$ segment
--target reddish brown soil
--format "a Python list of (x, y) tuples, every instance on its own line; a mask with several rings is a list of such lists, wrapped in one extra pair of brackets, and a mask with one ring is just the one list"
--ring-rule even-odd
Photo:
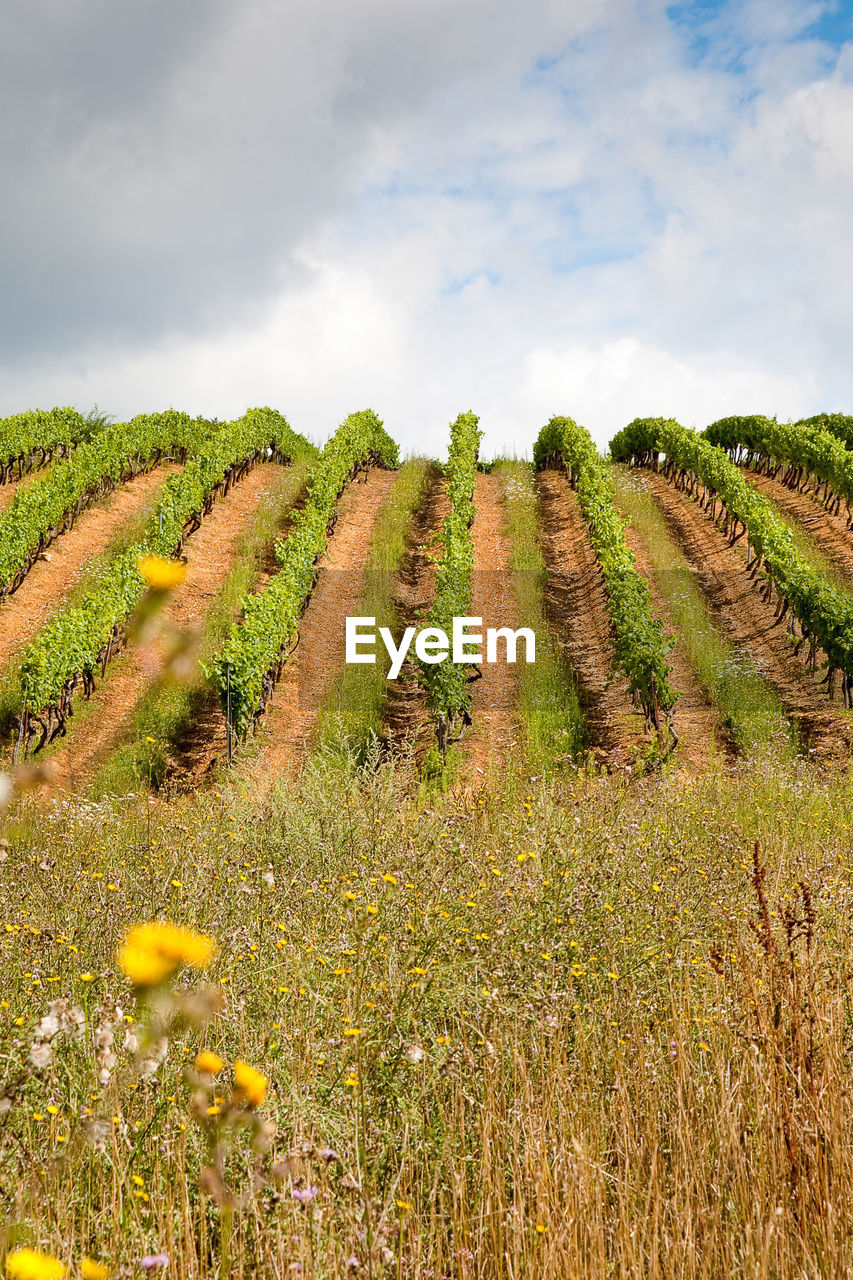
[(45, 468), (26, 474), (20, 481), (12, 480), (0, 486), (0, 513), (12, 502), (16, 493), (45, 477), (49, 468)]
[[(698, 680), (691, 661), (678, 639), (665, 660), (671, 669), (670, 682), (679, 694), (673, 713), (673, 726), (679, 738), (678, 758), (699, 769), (707, 766), (713, 754), (725, 757), (733, 757), (734, 751), (717, 710), (711, 703)], [(649, 586), (652, 598), (653, 611), (663, 620), (666, 634), (673, 636), (677, 635), (666, 601), (658, 589), (645, 545), (637, 531), (629, 525), (625, 534), (627, 544), (635, 557), (637, 569)]]
[(544, 560), (549, 574), (546, 592), (546, 605), (555, 636), (575, 674), (586, 713), (586, 723), (593, 751), (600, 762), (614, 768), (630, 766), (645, 748), (644, 717), (633, 707), (625, 677), (615, 669), (610, 620), (604, 587), (576, 497), (562, 472), (544, 469), (537, 477)]
[(92, 557), (104, 548), (122, 524), (138, 510), (178, 467), (169, 465), (140, 476), (81, 514), (70, 531), (58, 538), (32, 568), (20, 587), (0, 605), (0, 666), (5, 665), (41, 628), (60, 607), (85, 571)]
[(765, 603), (746, 573), (745, 554), (739, 543), (732, 547), (695, 500), (673, 488), (660, 474), (645, 472), (646, 479), (715, 614), (731, 642), (750, 651), (760, 672), (776, 691), (802, 739), (819, 759), (829, 761), (848, 756), (853, 742), (853, 724), (826, 696), (806, 670), (802, 657), (795, 654), (782, 625), (774, 623), (775, 603)]
[[(514, 630), (519, 627), (518, 602), (511, 570), (512, 546), (506, 531), (506, 513), (500, 476), (477, 473), (474, 494), (475, 518), (472, 530), (474, 561), (471, 616), (482, 617), (483, 646), (487, 627), (509, 627)], [(468, 771), (483, 774), (488, 768), (505, 762), (508, 752), (517, 745), (518, 730), (516, 712), (518, 685), (515, 667), (501, 660), (490, 665), (484, 661), (481, 666), (482, 677), (473, 683), (472, 726), (465, 738)]]
[(784, 516), (802, 525), (819, 548), (842, 573), (853, 581), (853, 531), (846, 529), (846, 515), (833, 515), (813, 495), (811, 490), (801, 492), (787, 488), (780, 480), (757, 474), (750, 470), (745, 470), (744, 474), (752, 485), (775, 503)]
[[(395, 596), (395, 604), (398, 615), (405, 626), (419, 626), (423, 615), (434, 600), (436, 567), (431, 553), (435, 544), (435, 537), (450, 508), (441, 471), (435, 467), (424, 501), (415, 515), (410, 532), (408, 549), (401, 564)], [(413, 747), (417, 759), (422, 761), (429, 748), (435, 744), (435, 734), (423, 687), (416, 681), (414, 664), (408, 659), (401, 669), (400, 678), (389, 685), (385, 716), (386, 741), (395, 749)]]
[[(189, 568), (185, 582), (173, 593), (164, 621), (190, 639), (200, 631), (211, 602), (227, 574), (240, 538), (266, 492), (273, 486), (280, 473), (276, 464), (260, 464), (231, 489), (227, 497), (215, 503), (212, 512), (184, 545)], [(68, 744), (53, 756), (57, 788), (78, 788), (89, 782), (108, 753), (119, 744), (141, 694), (156, 680), (162, 655), (161, 646), (155, 644), (143, 650), (131, 645), (116, 670), (97, 686), (79, 728), (72, 723)]]
[(366, 553), (379, 511), (394, 483), (395, 473), (372, 467), (365, 480), (352, 483), (339, 500), (337, 525), (319, 565), (317, 584), (302, 619), (299, 631), (299, 642), (292, 659), (285, 666), (283, 676), (269, 704), (258, 733), (261, 755), (254, 771), (262, 788), (269, 786), (280, 773), (296, 770), (306, 754), (319, 708), (328, 695), (345, 661), (345, 619), (359, 614), (365, 586)]

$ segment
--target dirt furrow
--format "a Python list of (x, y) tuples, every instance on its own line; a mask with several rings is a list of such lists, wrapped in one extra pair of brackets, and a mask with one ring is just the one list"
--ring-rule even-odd
[(347, 616), (358, 616), (365, 585), (365, 568), (368, 545), (380, 509), (394, 483), (396, 473), (373, 467), (363, 481), (352, 482), (339, 501), (337, 525), (318, 567), (317, 584), (300, 623), (299, 642), (264, 715), (257, 737), (262, 752), (254, 771), (262, 788), (282, 773), (297, 769), (308, 750), (316, 716), (345, 660), (345, 623)]
[(785, 517), (800, 524), (830, 561), (847, 577), (853, 582), (853, 532), (846, 527), (846, 515), (833, 515), (807, 491), (791, 490), (780, 481), (744, 468), (744, 473), (749, 482), (760, 492), (773, 501)]
[[(266, 492), (273, 486), (280, 472), (276, 464), (259, 464), (223, 498), (214, 504), (211, 514), (204, 519), (199, 530), (186, 540), (184, 549), (188, 564), (187, 578), (172, 596), (164, 618), (170, 626), (191, 636), (200, 632), (210, 603), (227, 575), (240, 537)], [(131, 646), (118, 662), (118, 667), (99, 683), (78, 726), (72, 721), (69, 744), (54, 754), (55, 788), (78, 788), (90, 781), (101, 762), (122, 740), (139, 698), (158, 676), (158, 654), (145, 653)]]
[[(679, 739), (678, 754), (681, 759), (698, 768), (706, 767), (713, 754), (724, 757), (734, 755), (733, 748), (720, 717), (699, 681), (689, 657), (678, 638), (667, 657), (667, 664), (671, 669), (670, 682), (679, 695), (673, 713), (673, 724)], [(654, 613), (662, 618), (666, 634), (677, 636), (677, 630), (673, 622), (666, 600), (658, 588), (645, 544), (636, 530), (629, 525), (625, 532), (626, 542), (635, 557), (637, 569), (649, 586)]]
[[(416, 513), (410, 533), (409, 546), (401, 564), (395, 596), (395, 606), (401, 622), (406, 626), (419, 626), (424, 612), (432, 605), (435, 593), (436, 565), (431, 553), (435, 535), (451, 509), (442, 472), (435, 466), (424, 502)], [(408, 658), (404, 663), (398, 680), (389, 684), (384, 720), (386, 739), (389, 745), (398, 749), (411, 745), (419, 762), (436, 740), (423, 687), (416, 681), (414, 664)]]
[[(506, 531), (506, 514), (500, 478), (496, 475), (477, 473), (474, 494), (475, 517), (472, 532), (474, 563), (471, 615), (482, 618), (483, 644), (487, 627), (508, 627), (515, 631), (519, 626), (518, 600), (512, 575), (512, 545)], [(482, 677), (473, 683), (472, 726), (464, 740), (468, 770), (483, 773), (487, 768), (505, 760), (508, 752), (517, 745), (518, 731), (516, 708), (518, 687), (515, 667), (504, 661), (489, 664), (484, 661), (481, 666)], [(523, 658), (523, 646), (519, 646), (519, 657)]]
[(576, 675), (592, 749), (599, 761), (617, 769), (632, 765), (645, 748), (644, 717), (633, 706), (625, 677), (615, 669), (610, 616), (607, 608), (605, 591), (577, 498), (562, 473), (546, 469), (537, 476), (543, 554), (549, 577), (544, 598), (556, 639)]
[(168, 476), (180, 468), (171, 464), (139, 476), (81, 514), (72, 529), (58, 538), (34, 565), (18, 589), (0, 605), (0, 666), (4, 666), (44, 625), (50, 616), (57, 612), (85, 571), (93, 556), (104, 549), (121, 525), (139, 510)]
[(784, 626), (774, 623), (775, 603), (765, 603), (745, 572), (745, 553), (738, 544), (734, 548), (695, 501), (669, 484), (662, 476), (651, 471), (643, 473), (715, 614), (733, 645), (748, 648), (759, 671), (776, 691), (804, 743), (816, 757), (827, 762), (848, 756), (853, 742), (853, 724), (830, 701), (807, 671), (801, 657), (795, 654)]

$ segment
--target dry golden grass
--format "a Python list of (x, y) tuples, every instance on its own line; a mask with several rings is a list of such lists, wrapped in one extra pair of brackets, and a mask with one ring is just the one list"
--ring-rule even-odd
[[(574, 774), (548, 785), (510, 778), (484, 792), (423, 798), (405, 763), (363, 774), (321, 761), (259, 813), (247, 782), (167, 805), (133, 797), (96, 804), (78, 798), (45, 810), (24, 801), (11, 811), (0, 875), (0, 1111), (0, 1250), (32, 1247), (61, 1259), (75, 1277), (85, 1255), (121, 1274), (179, 1277), (512, 1277), (841, 1277), (853, 1271), (853, 1179), (850, 1000), (850, 782), (767, 760), (726, 775), (650, 777), (633, 782)], [(215, 939), (219, 950), (207, 970), (186, 968), (138, 1003), (115, 958), (131, 925), (160, 917)], [(233, 1095), (232, 1070), (239, 1058), (269, 1078), (269, 1093), (256, 1107)], [(40, 1023), (57, 999), (86, 1016), (82, 1035)], [(202, 1048), (225, 1060), (222, 1075), (202, 1077), (193, 1063)]]

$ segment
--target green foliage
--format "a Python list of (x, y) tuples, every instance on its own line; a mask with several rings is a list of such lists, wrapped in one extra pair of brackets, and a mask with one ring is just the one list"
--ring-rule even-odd
[[(481, 433), (477, 414), (468, 412), (460, 414), (450, 428), (451, 434), (447, 467), (447, 493), (451, 510), (442, 525), (434, 601), (424, 620), (425, 627), (442, 629), (449, 636), (452, 632), (454, 617), (464, 617), (470, 613), (473, 564), (473, 547), (470, 529), (474, 519), (473, 491)], [(470, 681), (466, 668), (447, 659), (439, 663), (429, 664), (417, 659), (419, 677), (426, 688), (429, 703), (443, 736), (445, 729), (451, 729), (458, 718), (469, 716), (471, 701)]]
[(841, 669), (848, 681), (853, 680), (853, 600), (827, 583), (808, 563), (795, 546), (791, 530), (775, 514), (769, 501), (755, 490), (722, 449), (671, 419), (637, 419), (614, 437), (610, 446), (613, 459), (657, 466), (660, 455), (666, 455), (666, 464), (692, 476), (721, 500), (734, 527), (739, 520), (746, 530), (749, 544), (764, 561), (766, 575), (801, 624), (804, 638), (809, 638), (824, 651), (830, 669)]
[(17, 467), (19, 477), (25, 472), (46, 464), (56, 453), (65, 454), (73, 446), (91, 436), (94, 425), (90, 417), (85, 417), (70, 407), (58, 407), (51, 410), (31, 410), (0, 419), (0, 484), (10, 479), (13, 468)]
[(836, 413), (822, 413), (803, 420), (797, 425), (814, 426), (826, 431), (830, 432), (842, 440), (848, 449), (853, 449), (853, 416)]
[(146, 589), (137, 565), (141, 556), (151, 554), (168, 558), (180, 551), (185, 534), (197, 525), (203, 512), (210, 507), (216, 492), (237, 470), (266, 455), (285, 462), (311, 449), (278, 412), (267, 408), (249, 410), (241, 419), (223, 426), (193, 423), (191, 428), (198, 432), (196, 455), (181, 472), (167, 479), (156, 510), (139, 542), (125, 549), (102, 568), (100, 578), (80, 601), (54, 618), (22, 652), (21, 673), (25, 709), (35, 713), (51, 709), (61, 723), (67, 713), (69, 700), (79, 680), (89, 682), (96, 667), (105, 661), (104, 652)]
[(77, 448), (71, 456), (55, 465), (47, 476), (17, 493), (0, 518), (0, 597), (17, 586), (46, 545), (59, 533), (69, 528), (82, 509), (97, 497), (159, 462), (165, 455), (173, 454), (181, 460), (205, 448), (211, 429), (210, 423), (170, 409), (164, 413), (138, 416), (130, 422), (110, 425)]
[(634, 556), (625, 543), (624, 526), (615, 508), (612, 483), (587, 430), (569, 418), (553, 417), (540, 433), (534, 448), (534, 465), (540, 468), (553, 461), (565, 466), (587, 523), (590, 538), (604, 579), (613, 627), (616, 661), (628, 678), (630, 690), (639, 700), (648, 719), (657, 724), (659, 711), (670, 712), (677, 696), (669, 681), (669, 669), (664, 660), (672, 644), (664, 637), (662, 621), (653, 615), (650, 589), (635, 568)]
[(744, 417), (730, 417), (711, 424), (703, 434), (713, 444), (725, 448), (735, 462), (752, 463), (758, 456), (786, 466), (785, 482), (798, 485), (804, 477), (814, 476), (845, 501), (848, 507), (853, 498), (853, 457), (837, 435), (821, 426), (818, 419), (808, 423), (779, 423), (774, 419), (755, 415)]
[(264, 590), (245, 597), (240, 624), (233, 626), (211, 671), (225, 708), (228, 675), (230, 671), (232, 725), (243, 736), (263, 712), (280, 673), (286, 651), (298, 635), (298, 622), (314, 586), (317, 561), (324, 552), (339, 495), (357, 473), (373, 464), (395, 469), (399, 462), (398, 448), (371, 409), (349, 415), (323, 449), (309, 480), (307, 500), (303, 509), (295, 514), (291, 534), (275, 548), (279, 569)]

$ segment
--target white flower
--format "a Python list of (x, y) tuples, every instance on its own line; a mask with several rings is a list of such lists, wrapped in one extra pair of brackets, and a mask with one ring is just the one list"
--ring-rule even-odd
[(39, 1070), (46, 1068), (50, 1063), (52, 1059), (52, 1050), (50, 1042), (36, 1041), (32, 1046), (29, 1052), (29, 1058), (32, 1064)]
[(34, 1031), (34, 1038), (40, 1040), (49, 1040), (53, 1038), (59, 1030), (59, 1020), (55, 1013), (51, 1012), (41, 1018)]

